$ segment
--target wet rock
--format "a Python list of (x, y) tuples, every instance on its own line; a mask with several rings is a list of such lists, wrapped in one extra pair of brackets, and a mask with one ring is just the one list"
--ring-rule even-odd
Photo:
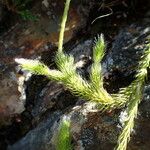
[(76, 43), (78, 44), (74, 45), (74, 47), (68, 51), (68, 53), (74, 56), (75, 60), (75, 62), (78, 62), (82, 59), (80, 58), (87, 57), (91, 57), (92, 52), (93, 40), (92, 39), (88, 39), (86, 40), (82, 42), (83, 41)]
[(96, 109), (95, 106), (97, 106), (93, 103), (87, 103), (82, 107), (78, 106), (74, 108), (74, 110), (71, 114), (71, 133), (73, 140), (74, 149), (78, 150), (79, 149), (87, 149), (91, 150), (98, 149), (96, 150), (105, 149), (111, 149), (114, 145), (116, 141), (117, 136), (119, 131), (116, 126), (117, 122), (117, 118), (116, 120), (117, 115), (112, 116), (108, 114), (103, 114)]
[(26, 99), (24, 84), (25, 77), (21, 75), (18, 74), (17, 67), (15, 66), (17, 66), (14, 60), (17, 57), (22, 55), (22, 49), (20, 48), (9, 47), (4, 41), (0, 41), (0, 119), (1, 125), (6, 125), (11, 124), (11, 120), (14, 116), (22, 113), (25, 109), (25, 97)]
[(18, 76), (17, 75), (15, 71), (15, 70), (12, 69), (12, 65), (10, 65), (2, 64), (0, 61), (0, 69), (1, 67), (0, 74), (0, 123), (1, 121), (0, 125), (9, 124), (11, 123), (11, 118), (17, 114), (19, 114), (23, 112), (25, 108), (24, 107), (25, 101), (24, 92), (22, 91), (23, 85), (23, 83), (24, 77)]
[(54, 127), (54, 123), (57, 122), (61, 114), (62, 113), (58, 111), (48, 116), (48, 118), (39, 124), (36, 128), (32, 130), (22, 139), (18, 142), (12, 146), (10, 146), (9, 145), (8, 150), (16, 150), (20, 149), (25, 150), (46, 150), (50, 149), (53, 150), (53, 146), (50, 141), (53, 135)]
[(79, 42), (75, 47), (68, 52), (70, 54), (74, 56), (74, 59), (77, 67), (77, 71), (84, 77), (87, 78), (89, 74), (89, 66), (91, 65), (92, 61), (91, 57), (92, 53), (93, 41), (92, 39), (88, 39), (82, 42)]
[[(30, 20), (26, 20), (26, 22), (20, 20), (20, 21), (15, 24), (12, 28), (1, 37), (5, 44), (7, 43), (8, 47), (20, 47), (24, 49), (25, 57), (26, 55), (27, 54), (34, 54), (38, 52), (41, 52), (42, 49), (38, 49), (43, 46), (45, 43), (49, 42), (53, 44), (57, 44), (58, 42), (58, 38), (60, 29), (60, 25), (63, 12), (64, 4), (64, 0), (58, 0), (56, 1), (52, 0), (48, 0), (46, 1), (40, 1), (36, 2), (31, 11), (36, 17), (38, 19), (29, 21)], [(83, 6), (82, 1), (78, 3), (80, 4), (78, 5), (72, 3), (70, 9), (67, 23), (65, 33), (64, 43), (65, 43), (74, 37), (77, 31), (85, 26), (87, 21), (88, 17), (84, 15), (82, 11), (78, 11), (83, 7), (86, 12), (87, 10), (87, 16), (91, 8), (90, 7), (87, 1), (85, 6), (84, 4)]]
[(149, 110), (150, 104), (150, 84), (149, 84), (147, 85), (146, 85), (144, 90), (143, 101), (142, 100), (141, 104), (144, 108), (145, 109), (140, 109), (141, 113), (140, 113), (143, 118), (150, 118), (150, 108)]
[[(50, 81), (46, 84), (47, 81), (43, 81), (42, 77), (37, 77), (33, 76), (34, 79), (29, 80), (26, 85), (27, 87), (27, 91), (26, 89), (27, 95), (27, 100), (26, 105), (27, 103), (27, 109), (30, 109), (32, 117), (33, 117), (32, 122), (33, 125), (36, 126), (44, 119), (47, 119), (50, 113), (51, 113), (57, 110), (61, 110), (65, 112), (68, 109), (74, 105), (78, 101), (78, 105), (86, 101), (79, 100), (79, 102), (77, 97), (73, 95), (65, 88), (62, 85), (52, 81)], [(78, 66), (78, 70), (83, 77), (86, 73), (86, 70), (88, 66), (88, 61), (90, 61), (90, 57), (93, 44), (91, 39), (87, 39), (89, 40), (82, 41), (75, 44), (73, 48), (66, 52), (76, 57), (75, 58), (76, 65), (77, 64), (81, 64), (79, 65)], [(54, 58), (54, 56), (52, 56), (48, 51), (48, 55), (46, 54), (42, 57), (42, 61), (46, 61), (47, 63), (47, 58)], [(45, 86), (42, 90), (41, 88), (41, 82), (45, 83), (44, 86)], [(31, 108), (28, 107), (32, 104)], [(58, 125), (60, 124), (55, 123)], [(49, 57), (45, 57), (45, 56), (47, 56)], [(52, 64), (52, 62), (49, 63)]]
[[(71, 130), (70, 130), (74, 147), (75, 150), (82, 149), (93, 149), (93, 150), (97, 148), (100, 149), (106, 148), (106, 146), (109, 150), (114, 144), (115, 143), (118, 132), (116, 125), (116, 118), (108, 115), (102, 115), (99, 111), (94, 108), (96, 104), (89, 103), (82, 106), (77, 106), (72, 109), (70, 113), (66, 113), (65, 115), (61, 115), (56, 112), (48, 117), (47, 121), (44, 121), (38, 125), (35, 129), (31, 130), (27, 135), (15, 144), (11, 146), (9, 146), (8, 150), (15, 150), (20, 149), (27, 150), (25, 149), (32, 150), (39, 150), (43, 149), (46, 150), (50, 149), (55, 150), (56, 148), (56, 143), (57, 137), (60, 121), (58, 121), (58, 119), (63, 120), (61, 119), (65, 116), (70, 116), (71, 120)], [(55, 114), (56, 117), (57, 115), (57, 119), (53, 120)]]
[(140, 105), (139, 106), (139, 111), (138, 116), (135, 122), (135, 127), (132, 135), (131, 142), (129, 144), (129, 150), (139, 149), (144, 150), (149, 150), (150, 144), (150, 139), (149, 135), (150, 131), (150, 84), (149, 84), (145, 86), (144, 94), (143, 96), (143, 100), (142, 100)]
[(4, 24), (5, 20), (6, 15), (8, 18), (7, 13), (8, 13), (4, 7), (5, 6), (1, 3), (3, 2), (0, 2), (0, 36), (2, 34), (5, 27), (5, 22)]
[[(63, 118), (70, 118), (71, 122), (70, 132), (71, 134), (72, 144), (75, 150), (85, 149), (86, 150), (110, 150), (114, 148), (117, 143), (117, 139), (120, 131), (119, 114), (115, 112), (109, 113), (101, 113), (96, 107), (95, 103), (88, 102), (81, 105), (77, 105), (68, 111), (63, 114), (57, 111), (50, 115), (48, 115), (46, 120), (41, 123), (34, 129), (29, 132), (26, 136), (16, 143), (8, 148), (8, 150), (16, 150), (20, 149), (27, 150), (25, 149), (32, 150), (42, 150), (40, 149), (49, 150), (47, 149), (56, 150), (57, 133), (58, 135), (59, 126)], [(149, 97), (150, 97), (149, 92), (149, 85), (145, 87), (145, 95), (139, 109), (139, 114), (135, 124), (135, 126), (130, 143), (128, 147), (129, 150), (137, 149), (141, 149), (148, 150), (149, 146), (150, 137), (148, 136), (150, 128), (149, 124), (150, 122), (150, 117), (149, 113), (150, 107), (149, 102), (150, 104)]]
[[(24, 79), (18, 75), (16, 70), (16, 66), (13, 60), (18, 57), (31, 58), (37, 58), (44, 50), (44, 52), (48, 50), (53, 50), (53, 48), (50, 48), (48, 43), (57, 44), (61, 19), (63, 11), (64, 5), (64, 1), (58, 1), (48, 0), (46, 1), (38, 1), (32, 9), (33, 15), (36, 14), (38, 18), (35, 22), (34, 20), (30, 21), (20, 21), (15, 24), (11, 28), (8, 32), (4, 33), (4, 35), (0, 37), (0, 74), (1, 78), (0, 83), (1, 83), (0, 98), (0, 116), (8, 116), (20, 113), (24, 111), (25, 97), (21, 100), (22, 97), (21, 92), (22, 92), (21, 85), (19, 88), (19, 84), (23, 84), (19, 81)], [(85, 26), (86, 22), (86, 18), (82, 11), (78, 11), (75, 4), (71, 5), (66, 28), (65, 37), (65, 43), (72, 38), (77, 30)], [(84, 7), (88, 16), (89, 9), (87, 6), (90, 5), (86, 2), (86, 7), (80, 2), (80, 9)]]
[[(62, 85), (52, 81), (49, 81), (45, 87), (43, 88), (41, 92), (38, 89), (35, 89), (35, 95), (30, 95), (29, 98), (34, 103), (32, 109), (32, 114), (36, 122), (41, 119), (41, 118), (47, 111), (62, 110), (66, 109), (66, 108), (71, 106), (75, 104), (78, 99), (77, 97), (72, 94)], [(89, 39), (82, 42), (77, 43), (73, 48), (66, 52), (69, 54), (70, 54), (74, 56), (76, 65), (77, 65), (78, 71), (81, 75), (86, 77), (87, 75), (87, 71), (86, 71), (89, 65), (91, 52), (92, 48), (92, 41), (93, 40)], [(31, 89), (33, 94), (33, 89), (30, 87), (35, 86), (33, 83), (34, 81), (30, 80), (31, 84), (28, 84), (28, 91), (31, 91)], [(54, 58), (54, 56), (52, 56), (49, 57), (50, 54), (48, 51), (49, 54), (45, 54), (43, 56), (42, 60), (45, 61), (47, 60), (47, 57), (45, 57), (45, 55), (48, 56), (50, 59), (50, 57)], [(37, 88), (38, 84), (39, 80), (35, 81), (37, 82), (36, 86)], [(33, 96), (33, 100), (32, 98)]]
[(0, 23), (2, 21), (3, 15), (3, 8), (1, 4), (0, 5)]
[(51, 111), (59, 110), (63, 110), (70, 106), (75, 104), (78, 99), (78, 98), (71, 94), (68, 90), (64, 89), (64, 87), (62, 85), (58, 84), (55, 82), (50, 81), (47, 85), (41, 92), (36, 101), (32, 111), (32, 116), (34, 117), (33, 122), (37, 124), (44, 116), (45, 119), (45, 115), (49, 113)]
[(116, 71), (126, 77), (130, 75), (135, 71), (141, 56), (145, 47), (145, 44), (147, 40), (150, 36), (150, 29), (148, 24), (146, 23), (142, 23), (144, 24), (133, 24), (128, 27), (124, 27), (126, 28), (120, 30), (118, 35), (115, 38), (115, 40), (112, 45), (112, 49), (108, 54), (105, 61), (104, 66), (106, 72), (116, 72)]
[[(82, 149), (87, 149), (99, 150), (104, 149), (108, 150), (113, 149), (117, 142), (117, 138), (119, 134), (120, 128), (117, 127), (120, 125), (118, 118), (120, 114), (112, 112), (111, 114), (103, 114), (96, 109), (95, 108), (95, 104), (91, 103), (86, 103), (80, 107), (80, 102), (78, 101), (76, 106), (72, 109), (68, 106), (74, 105), (78, 98), (76, 98), (66, 91), (63, 86), (54, 82), (50, 81), (47, 85), (41, 92), (39, 96), (36, 101), (31, 114), (35, 117), (36, 124), (44, 118), (49, 118), (49, 114), (51, 111), (62, 110), (66, 113), (57, 117), (61, 120), (65, 116), (69, 116), (71, 119), (71, 131), (70, 129), (72, 139), (72, 143), (75, 150)], [(26, 148), (34, 150), (35, 149), (40, 150), (43, 148), (44, 150), (49, 149), (55, 149), (56, 139), (58, 132), (60, 122), (58, 120), (47, 130), (46, 134), (44, 133), (40, 134), (41, 130), (38, 125), (34, 130), (32, 130), (22, 139), (20, 141), (9, 147), (9, 149), (15, 150), (20, 149), (26, 145), (30, 145), (31, 146)], [(86, 40), (85, 42), (79, 43), (70, 51), (67, 52), (74, 55), (76, 63), (84, 64), (83, 58), (86, 57), (90, 60), (92, 49), (92, 40)], [(35, 140), (36, 140), (35, 135), (39, 134), (43, 137), (40, 140), (40, 144), (45, 146), (43, 147), (36, 147)], [(128, 147), (136, 147), (137, 142), (134, 142), (134, 138), (138, 138), (138, 142), (142, 143), (142, 139), (138, 137), (140, 133), (136, 132), (138, 133), (133, 137), (132, 144)], [(149, 105), (144, 103), (140, 106), (141, 112), (139, 113), (143, 114), (145, 110), (149, 110)], [(140, 118), (137, 122), (135, 133), (143, 124)], [(82, 67), (79, 67), (79, 72), (84, 76), (82, 71), (87, 69), (89, 64), (82, 70)], [(68, 112), (66, 108), (69, 108), (69, 114)], [(146, 149), (148, 143), (146, 141)], [(50, 137), (48, 142), (47, 137)], [(44, 122), (40, 124), (44, 125)], [(142, 147), (144, 146), (138, 144)], [(147, 106), (147, 109), (144, 107)], [(149, 141), (149, 138), (146, 139)], [(71, 99), (71, 104), (70, 102)]]
[[(86, 103), (81, 106), (79, 101), (77, 102), (77, 106), (71, 109), (69, 106), (75, 105), (75, 103), (78, 99), (68, 92), (63, 86), (50, 81), (45, 88), (41, 91), (39, 95), (35, 97), (33, 106), (31, 112), (34, 118), (32, 121), (38, 121), (33, 125), (36, 125), (34, 129), (29, 131), (25, 136), (13, 145), (8, 147), (9, 150), (27, 149), (30, 150), (40, 150), (55, 149), (55, 139), (56, 139), (60, 123), (63, 117), (66, 116), (71, 118), (71, 130), (72, 142), (75, 150), (82, 149), (92, 149), (96, 150), (105, 149), (112, 149), (116, 144), (118, 135), (120, 130), (117, 125), (119, 124), (118, 118), (118, 114), (113, 112), (110, 114), (102, 114), (95, 108), (95, 104), (91, 103)], [(129, 50), (132, 50), (132, 45), (134, 48), (134, 54), (136, 55), (136, 51), (138, 48), (139, 54), (135, 57), (139, 58), (144, 46), (144, 41), (142, 37), (147, 38), (149, 32), (149, 28), (139, 27), (131, 26), (129, 27), (138, 30), (136, 31), (129, 30), (126, 29), (116, 37), (116, 40), (114, 43), (112, 51), (106, 58), (106, 68), (109, 71), (117, 69), (121, 72), (124, 72), (126, 69), (130, 71), (130, 67), (126, 61), (128, 57), (133, 55), (121, 55)], [(91, 52), (92, 40), (88, 40), (82, 43), (84, 44), (78, 43), (69, 53), (75, 56), (76, 65), (77, 63), (79, 73), (85, 76), (88, 72), (88, 68), (91, 62)], [(38, 39), (32, 37), (28, 29), (26, 38), (30, 40), (30, 38), (35, 40), (28, 42), (31, 44), (31, 48), (29, 45), (29, 50), (26, 54), (30, 56), (36, 53), (40, 49), (38, 49), (45, 41), (49, 41), (50, 37)], [(47, 12), (47, 8), (49, 8), (51, 4), (44, 0), (42, 4), (44, 6), (43, 11)], [(41, 29), (43, 29), (41, 33), (51, 33), (51, 29), (46, 28), (49, 23)], [(136, 42), (141, 40), (142, 45), (136, 45)], [(140, 119), (139, 121), (138, 128), (140, 129), (142, 125)], [(34, 37), (39, 37), (39, 33), (35, 32)], [(51, 12), (46, 15), (54, 17)], [(133, 58), (129, 59), (129, 64), (134, 65), (130, 63), (131, 59), (137, 60)], [(141, 106), (141, 112), (145, 109)], [(126, 49), (125, 43), (129, 44)], [(123, 39), (123, 42), (118, 42), (118, 41)], [(127, 68), (122, 68), (125, 64)], [(134, 36), (140, 36), (138, 37), (134, 39)], [(62, 112), (58, 112), (57, 110), (62, 110)], [(147, 109), (149, 109), (149, 105), (147, 105)], [(134, 147), (137, 142), (132, 145)], [(54, 9), (56, 4), (53, 4)], [(120, 56), (117, 56), (119, 52)], [(37, 124), (40, 122), (41, 122), (38, 126)], [(119, 43), (120, 46), (116, 45)], [(35, 24), (37, 23), (33, 23), (35, 27)], [(34, 29), (32, 30), (34, 34)], [(124, 74), (127, 76), (129, 74)], [(146, 139), (149, 141), (149, 138)], [(118, 63), (120, 66), (118, 67)], [(147, 148), (147, 144), (145, 147)], [(130, 54), (130, 52), (127, 53)]]

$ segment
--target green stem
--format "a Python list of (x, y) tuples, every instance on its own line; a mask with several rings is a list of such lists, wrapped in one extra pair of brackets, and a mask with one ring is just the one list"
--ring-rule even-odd
[(64, 35), (65, 27), (67, 19), (68, 13), (70, 2), (72, 0), (66, 0), (65, 8), (64, 11), (62, 19), (61, 27), (59, 37), (58, 51), (58, 52), (62, 52), (63, 48), (63, 43)]
[(125, 150), (127, 149), (127, 145), (130, 140), (130, 138), (132, 131), (134, 127), (134, 121), (137, 116), (138, 110), (138, 105), (140, 102), (142, 96), (143, 84), (139, 82), (139, 84), (137, 84), (137, 86), (135, 90), (135, 92), (133, 92), (133, 96), (131, 96), (130, 102), (128, 107), (127, 110), (128, 119), (125, 122), (125, 124), (121, 133), (118, 139), (118, 144), (115, 150)]
[(145, 51), (140, 62), (139, 63), (138, 72), (136, 76), (136, 80), (128, 87), (126, 89), (124, 94), (126, 94), (129, 100), (128, 99), (127, 113), (128, 117), (126, 121), (125, 122), (123, 129), (120, 135), (118, 140), (118, 144), (116, 148), (116, 150), (125, 150), (127, 149), (127, 145), (130, 140), (131, 133), (133, 129), (134, 125), (134, 121), (137, 116), (138, 110), (138, 105), (140, 102), (142, 98), (142, 95), (144, 88), (145, 81), (147, 77), (147, 68), (150, 68), (150, 45), (149, 43), (146, 51), (145, 49)]

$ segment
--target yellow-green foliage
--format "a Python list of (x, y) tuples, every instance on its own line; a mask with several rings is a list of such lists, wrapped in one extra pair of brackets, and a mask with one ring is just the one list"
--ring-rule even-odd
[(66, 119), (63, 119), (61, 123), (60, 122), (60, 126), (57, 139), (56, 146), (56, 150), (71, 150), (72, 148), (71, 144), (70, 131), (70, 120)]
[[(118, 144), (116, 148), (118, 150), (126, 150), (127, 144), (130, 140), (130, 136), (134, 126), (134, 119), (136, 118), (138, 111), (138, 105), (141, 100), (145, 80), (147, 76), (147, 70), (150, 66), (150, 43), (147, 47), (139, 64), (138, 70), (135, 81), (125, 88), (120, 90), (119, 94), (110, 94), (104, 89), (103, 84), (102, 68), (100, 63), (103, 58), (104, 54), (105, 46), (104, 39), (102, 35), (95, 41), (95, 45), (93, 49), (93, 63), (91, 69), (90, 80), (88, 81), (82, 78), (76, 71), (76, 67), (73, 56), (65, 54), (63, 51), (63, 41), (65, 26), (67, 18), (69, 8), (70, 0), (66, 0), (65, 8), (62, 20), (59, 42), (58, 51), (56, 57), (56, 63), (59, 70), (52, 70), (39, 61), (36, 60), (18, 59), (15, 60), (25, 69), (35, 74), (46, 75), (49, 79), (58, 81), (65, 85), (71, 91), (75, 94), (87, 100), (96, 102), (101, 105), (98, 107), (103, 111), (112, 109), (121, 108), (126, 106), (126, 112), (127, 116), (124, 122), (123, 130), (120, 135), (118, 140)], [(61, 125), (58, 138), (58, 150), (67, 150), (72, 148), (69, 146), (68, 141), (70, 141), (69, 136), (69, 130), (70, 122), (64, 121)]]
[(137, 116), (138, 112), (138, 105), (140, 102), (142, 98), (143, 89), (144, 87), (145, 79), (147, 79), (147, 68), (150, 68), (150, 44), (148, 44), (142, 57), (140, 62), (139, 63), (138, 71), (136, 76), (136, 80), (132, 82), (130, 86), (126, 88), (121, 91), (127, 98), (128, 104), (126, 109), (127, 117), (124, 123), (123, 129), (120, 136), (119, 137), (118, 141), (118, 145), (116, 149), (117, 150), (126, 150), (127, 146), (128, 141), (129, 143), (131, 133), (133, 130), (134, 124), (134, 120)]

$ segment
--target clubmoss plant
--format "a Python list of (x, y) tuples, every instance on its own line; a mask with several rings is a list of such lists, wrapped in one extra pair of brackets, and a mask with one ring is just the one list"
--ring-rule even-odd
[(120, 91), (120, 92), (126, 96), (127, 100), (127, 107), (126, 109), (127, 117), (125, 120), (122, 132), (121, 133), (118, 140), (118, 144), (116, 150), (126, 150), (127, 146), (127, 142), (128, 143), (130, 139), (130, 135), (133, 130), (134, 125), (134, 121), (137, 116), (138, 112), (138, 106), (142, 98), (143, 91), (144, 87), (145, 81), (147, 78), (147, 68), (150, 68), (150, 44), (148, 44), (142, 57), (140, 62), (139, 63), (138, 71), (136, 77), (135, 81), (134, 81), (126, 88)]
[[(47, 76), (50, 80), (54, 80), (59, 82), (65, 85), (70, 91), (79, 96), (87, 100), (97, 102), (101, 111), (110, 110), (118, 108), (126, 107), (127, 118), (124, 123), (123, 129), (120, 135), (118, 140), (118, 144), (116, 148), (118, 150), (125, 150), (130, 139), (130, 136), (134, 126), (134, 121), (137, 116), (138, 106), (141, 100), (144, 85), (147, 74), (147, 70), (150, 66), (150, 44), (148, 44), (144, 54), (139, 64), (138, 71), (136, 76), (136, 80), (127, 87), (123, 89), (122, 88), (118, 94), (110, 94), (104, 89), (103, 84), (102, 68), (101, 63), (104, 55), (105, 45), (103, 35), (99, 36), (95, 41), (95, 45), (93, 49), (93, 63), (91, 69), (90, 80), (88, 81), (82, 78), (76, 71), (76, 66), (74, 62), (74, 57), (70, 55), (65, 54), (63, 51), (63, 42), (65, 26), (67, 18), (70, 2), (72, 0), (66, 0), (64, 12), (62, 19), (61, 29), (59, 39), (58, 50), (55, 61), (57, 66), (58, 70), (49, 69), (46, 65), (41, 62), (37, 60), (20, 59), (16, 59), (16, 62), (20, 64), (22, 68), (31, 72), (34, 74), (43, 75)], [(66, 142), (62, 142), (64, 141), (63, 135), (67, 135), (68, 139), (69, 131), (69, 122), (64, 122), (60, 130), (60, 135), (58, 138), (58, 143), (62, 143), (58, 147), (57, 149), (60, 150), (60, 147), (66, 147)], [(70, 147), (65, 150), (71, 149)]]
[(103, 78), (101, 74), (101, 67), (100, 63), (104, 55), (105, 43), (102, 35), (96, 40), (95, 41), (95, 45), (93, 51), (93, 58), (94, 62), (92, 66), (90, 78), (90, 81), (87, 81), (82, 78), (76, 71), (76, 66), (74, 62), (74, 57), (70, 55), (65, 54), (63, 51), (63, 40), (65, 27), (70, 1), (71, 0), (67, 0), (66, 3), (65, 7), (62, 21), (60, 34), (59, 39), (58, 51), (56, 55), (56, 59), (55, 61), (59, 70), (52, 70), (39, 61), (37, 60), (17, 59), (16, 60), (20, 65), (21, 63), (22, 68), (27, 70), (35, 74), (44, 75), (46, 75), (49, 79), (58, 81), (62, 83), (75, 94), (87, 100), (89, 100), (97, 102), (100, 104), (100, 108), (105, 110), (108, 109), (117, 107), (121, 107), (124, 103), (124, 99), (115, 100), (103, 87)]
[(60, 126), (57, 139), (56, 145), (56, 149), (59, 150), (71, 150), (72, 148), (71, 144), (70, 129), (70, 118), (67, 118), (65, 115), (60, 124)]

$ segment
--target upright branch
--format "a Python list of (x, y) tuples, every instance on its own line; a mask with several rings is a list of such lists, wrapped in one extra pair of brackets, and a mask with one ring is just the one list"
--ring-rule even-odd
[(62, 52), (63, 48), (63, 43), (64, 35), (65, 27), (67, 19), (69, 7), (70, 5), (70, 1), (72, 0), (66, 0), (65, 9), (64, 10), (62, 19), (60, 32), (59, 37), (58, 51), (58, 52)]
[(99, 38), (95, 40), (95, 45), (93, 49), (93, 61), (94, 61), (91, 68), (91, 73), (90, 77), (93, 87), (93, 88), (97, 88), (98, 89), (102, 87), (103, 87), (103, 78), (102, 73), (101, 60), (103, 59), (105, 47), (104, 39), (102, 33), (100, 37), (97, 37)]
[[(93, 63), (91, 69), (90, 80), (88, 81), (82, 78), (83, 77), (76, 72), (76, 66), (74, 62), (74, 57), (70, 55), (65, 54), (63, 51), (63, 41), (65, 28), (70, 2), (72, 0), (66, 0), (65, 7), (62, 20), (59, 39), (58, 50), (55, 61), (57, 65), (58, 70), (53, 70), (49, 69), (46, 65), (41, 62), (37, 60), (20, 59), (16, 59), (16, 62), (20, 64), (23, 68), (35, 74), (47, 76), (50, 80), (54, 80), (60, 82), (66, 86), (70, 91), (84, 99), (87, 100), (93, 101), (98, 103), (100, 110), (108, 110), (113, 109), (120, 108), (126, 105), (127, 107), (126, 111), (127, 113), (127, 117), (124, 123), (123, 130), (120, 136), (119, 135), (117, 150), (126, 150), (127, 144), (130, 139), (130, 135), (133, 129), (134, 125), (134, 119), (136, 118), (138, 110), (138, 105), (141, 100), (143, 88), (147, 74), (147, 70), (150, 66), (150, 44), (148, 45), (142, 58), (139, 63), (138, 72), (136, 76), (136, 80), (129, 86), (120, 91), (118, 94), (110, 94), (104, 89), (103, 84), (102, 68), (100, 63), (104, 55), (105, 45), (104, 40), (102, 35), (96, 40), (95, 45), (93, 49)], [(69, 137), (69, 132), (70, 122), (64, 122), (61, 127), (59, 139), (65, 142), (64, 146), (68, 148), (68, 142), (67, 138)], [(62, 138), (65, 133), (67, 135), (64, 139)], [(64, 143), (58, 142), (61, 143), (62, 147)]]
[(123, 93), (126, 97), (128, 99), (128, 103), (126, 111), (127, 115), (126, 119), (124, 123), (123, 129), (120, 135), (118, 140), (118, 144), (116, 148), (116, 150), (126, 150), (127, 146), (128, 141), (129, 143), (131, 132), (133, 131), (134, 125), (134, 121), (137, 116), (138, 110), (138, 105), (140, 102), (142, 98), (143, 88), (144, 90), (145, 79), (147, 79), (147, 68), (150, 68), (150, 44), (148, 44), (139, 64), (138, 71), (136, 76), (136, 80), (128, 87), (122, 90), (121, 93)]
[(23, 68), (35, 74), (47, 76), (49, 79), (58, 81), (62, 83), (75, 94), (87, 100), (98, 102), (100, 107), (99, 108), (104, 110), (109, 109), (113, 109), (122, 107), (125, 103), (124, 99), (123, 99), (119, 97), (115, 96), (115, 99), (104, 89), (103, 84), (103, 77), (101, 71), (101, 65), (100, 63), (104, 55), (105, 45), (104, 40), (102, 35), (96, 40), (95, 45), (93, 49), (93, 62), (94, 62), (91, 69), (90, 81), (87, 81), (80, 76), (76, 71), (76, 66), (74, 62), (74, 57), (70, 55), (65, 54), (63, 51), (63, 41), (66, 22), (69, 9), (70, 1), (72, 0), (66, 0), (61, 26), (59, 39), (58, 50), (55, 61), (57, 65), (58, 69), (59, 70), (53, 70), (49, 69), (46, 65), (41, 62), (37, 60), (17, 59), (16, 60)]

